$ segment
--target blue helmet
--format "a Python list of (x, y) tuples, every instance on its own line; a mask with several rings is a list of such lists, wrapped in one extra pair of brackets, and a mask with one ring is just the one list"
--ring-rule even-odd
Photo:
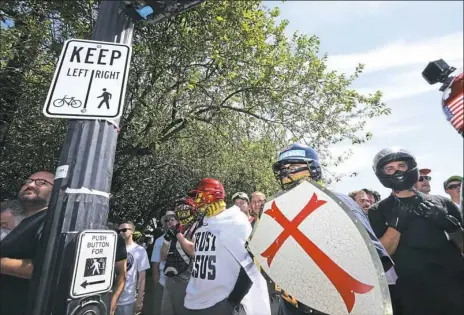
[[(307, 170), (309, 170), (309, 174), (307, 177), (317, 181), (322, 179), (322, 173), (320, 164), (318, 154), (314, 149), (306, 145), (300, 144), (292, 144), (291, 146), (284, 150), (279, 154), (278, 161), (273, 164), (273, 171), (278, 181), (282, 183), (285, 178), (290, 179), (291, 182), (295, 182), (291, 175), (297, 173)], [(290, 164), (306, 164), (306, 166), (295, 169), (290, 169), (283, 167)]]

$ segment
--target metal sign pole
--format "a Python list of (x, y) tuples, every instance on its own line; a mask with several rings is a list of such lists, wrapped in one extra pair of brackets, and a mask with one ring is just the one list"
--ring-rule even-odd
[[(109, 198), (118, 133), (116, 127), (107, 121), (99, 120), (70, 120), (64, 147), (62, 151), (57, 172), (61, 178), (56, 178), (47, 216), (31, 281), (31, 295), (34, 299), (30, 302), (28, 314), (35, 315), (66, 314), (66, 301), (69, 290), (70, 268), (69, 263), (74, 262), (73, 253), (77, 232), (87, 229), (101, 229), (105, 227), (109, 210)], [(103, 0), (100, 6), (96, 23), (92, 36), (92, 40), (121, 43), (131, 45), (134, 23), (121, 9), (121, 1)]]
[[(49, 117), (76, 117), (80, 119), (69, 121), (67, 135), (55, 176), (54, 186), (37, 255), (34, 261), (34, 269), (30, 286), (30, 298), (27, 314), (34, 315), (82, 315), (87, 314), (97, 315), (110, 313), (109, 291), (112, 283), (112, 268), (101, 267), (114, 263), (114, 255), (116, 236), (106, 231), (83, 231), (105, 229), (109, 208), (110, 191), (117, 140), (117, 129), (113, 123), (119, 124), (120, 111), (112, 116), (98, 114), (91, 117), (88, 114), (91, 108), (87, 107), (88, 96), (93, 86), (94, 71), (88, 71), (90, 66), (109, 65), (104, 61), (111, 56), (108, 72), (120, 73), (114, 69), (111, 62), (123, 57), (126, 63), (130, 60), (130, 54), (125, 55), (120, 51), (114, 55), (107, 46), (113, 43), (125, 44), (126, 52), (131, 44), (134, 22), (143, 20), (149, 23), (155, 23), (185, 11), (199, 4), (205, 0), (161, 0), (125, 1), (103, 0), (100, 5), (97, 22), (93, 31), (92, 40), (105, 43), (93, 44), (97, 47), (87, 47), (85, 57), (83, 51), (85, 47), (73, 46), (70, 56), (66, 55), (71, 44), (67, 42), (60, 58), (60, 65), (57, 69), (43, 112)], [(87, 63), (79, 69), (68, 70), (64, 76), (60, 75), (64, 61), (79, 63)], [(91, 74), (85, 97), (77, 99), (68, 93), (80, 93), (88, 72)], [(80, 81), (67, 81), (62, 78), (67, 76), (81, 78)], [(91, 250), (92, 244), (101, 244), (102, 248)], [(56, 98), (57, 89), (67, 95)], [(107, 95), (97, 109), (105, 102), (110, 110)], [(119, 95), (124, 98), (125, 81)], [(64, 112), (59, 112), (65, 103), (69, 108)], [(88, 271), (88, 265), (93, 265), (93, 272)], [(114, 117), (112, 123), (107, 122), (108, 117)], [(120, 98), (119, 105), (122, 112), (122, 101)], [(83, 110), (77, 109), (84, 102)], [(103, 88), (106, 94), (111, 96), (110, 92)], [(75, 86), (72, 82), (81, 83)], [(127, 67), (123, 67), (125, 75)], [(74, 44), (80, 40), (73, 40)]]

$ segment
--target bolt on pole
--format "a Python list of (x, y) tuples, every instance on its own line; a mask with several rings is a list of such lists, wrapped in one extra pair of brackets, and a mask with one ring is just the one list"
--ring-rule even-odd
[[(103, 229), (106, 225), (109, 209), (109, 199), (118, 132), (115, 126), (107, 121), (103, 120), (70, 120), (64, 145), (58, 166), (67, 166), (67, 176), (55, 180), (53, 191), (38, 252), (39, 254), (34, 263), (34, 270), (31, 282), (31, 301), (28, 314), (35, 315), (66, 314), (66, 301), (68, 297), (70, 277), (72, 267), (74, 243), (78, 232), (87, 229)], [(131, 45), (134, 23), (121, 9), (122, 1), (103, 0), (100, 5), (97, 20), (93, 31), (92, 40), (120, 43)], [(87, 188), (93, 191), (101, 192), (101, 194), (75, 193), (66, 193), (67, 188), (76, 189)]]

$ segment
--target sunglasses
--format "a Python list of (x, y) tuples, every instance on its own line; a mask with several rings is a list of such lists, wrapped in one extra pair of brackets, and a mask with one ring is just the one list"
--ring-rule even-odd
[(122, 232), (123, 233), (127, 232), (129, 230), (133, 230), (130, 228), (123, 228), (118, 230), (120, 234)]
[(461, 187), (461, 184), (451, 184), (453, 185), (449, 185), (446, 189), (446, 190), (451, 189), (455, 189)]
[(168, 223), (168, 222), (176, 220), (176, 218), (174, 217), (170, 217), (172, 218), (168, 218), (164, 220), (164, 223)]
[(432, 177), (431, 179), (431, 176), (420, 176), (419, 179), (420, 182), (425, 181), (423, 180), (431, 181)]

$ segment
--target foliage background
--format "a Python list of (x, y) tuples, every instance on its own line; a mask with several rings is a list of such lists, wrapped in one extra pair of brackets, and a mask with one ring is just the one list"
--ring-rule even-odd
[[(390, 114), (378, 91), (373, 95), (361, 95), (351, 88), (352, 82), (361, 74), (363, 66), (359, 65), (350, 75), (329, 71), (326, 66), (328, 56), (319, 52), (319, 38), (295, 33), (290, 39), (285, 36), (286, 20), (278, 22), (279, 9), (268, 9), (259, 1), (208, 1), (194, 9), (155, 25), (137, 24), (134, 34), (132, 65), (116, 155), (112, 186), (111, 219), (117, 221), (129, 219), (140, 225), (148, 224), (150, 219), (165, 212), (203, 177), (215, 177), (224, 183), (228, 196), (237, 191), (253, 192), (257, 189), (270, 196), (280, 189), (270, 168), (279, 150), (294, 141), (305, 142), (318, 150), (325, 168), (341, 163), (351, 152), (332, 157), (329, 150), (331, 145), (348, 140), (358, 146), (373, 136), (363, 132), (364, 123), (371, 117)], [(66, 131), (66, 120), (44, 118), (41, 111), (63, 43), (70, 38), (89, 38), (98, 12), (99, 1), (49, 1), (27, 0), (2, 2), (0, 6), (1, 31), (0, 40), (0, 199), (14, 198), (23, 179), (33, 172), (44, 169), (53, 171), (56, 167)], [(326, 181), (338, 180), (347, 174), (326, 173)]]

